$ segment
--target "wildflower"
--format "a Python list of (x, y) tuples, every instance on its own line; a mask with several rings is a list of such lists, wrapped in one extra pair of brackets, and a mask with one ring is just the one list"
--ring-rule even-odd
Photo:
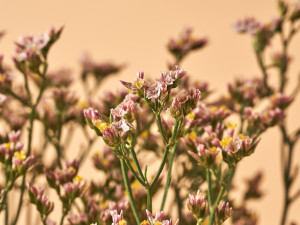
[(40, 187), (41, 188), (37, 188), (28, 183), (27, 185), (30, 202), (36, 205), (37, 209), (40, 213), (42, 217), (46, 217), (52, 212), (54, 207), (54, 203), (49, 201), (47, 197), (47, 196), (44, 195), (44, 189)]
[(113, 221), (112, 225), (127, 225), (127, 223), (123, 218), (123, 213), (122, 209), (119, 215), (117, 212), (117, 210), (111, 210), (110, 213), (112, 217), (112, 221)]
[(127, 94), (124, 99), (115, 109), (111, 109), (111, 114), (113, 117), (114, 121), (118, 121), (124, 117), (130, 122), (134, 122), (133, 121), (141, 110), (140, 104), (136, 103), (137, 99), (134, 94)]
[(260, 140), (255, 141), (253, 144), (253, 140), (247, 136), (240, 134), (240, 135), (234, 138), (228, 137), (224, 137), (220, 142), (221, 147), (222, 145), (222, 150), (223, 160), (231, 166), (234, 166), (238, 162), (244, 157), (251, 155), (254, 151), (256, 147)]
[(230, 205), (229, 204), (228, 201), (225, 205), (225, 202), (221, 202), (221, 204), (220, 202), (218, 206), (217, 204), (216, 211), (216, 216), (217, 224), (221, 224), (231, 216), (232, 212), (232, 208), (228, 206)]
[(76, 176), (73, 181), (74, 182), (69, 182), (63, 185), (63, 186), (65, 193), (65, 198), (72, 200), (82, 195), (83, 192), (86, 186), (86, 184), (84, 180), (80, 177)]
[(86, 214), (82, 213), (78, 214), (71, 214), (68, 218), (69, 223), (73, 225), (74, 223), (74, 225), (85, 224), (88, 222), (88, 218)]
[(65, 168), (61, 170), (57, 170), (53, 171), (52, 170), (44, 169), (44, 172), (46, 176), (47, 180), (47, 181), (51, 187), (55, 188), (62, 184), (62, 185), (72, 181), (75, 177), (77, 174), (79, 165), (79, 161), (77, 160), (72, 160), (74, 161), (64, 163), (66, 164)]
[(148, 82), (144, 80), (144, 73), (140, 72), (137, 75), (137, 79), (131, 83), (129, 82), (121, 81), (122, 85), (123, 85), (130, 90), (135, 94), (136, 94), (143, 98), (145, 97), (148, 99), (152, 99), (154, 100), (159, 99), (163, 101), (167, 94), (171, 89), (176, 87), (178, 82), (185, 74), (186, 73), (182, 70), (177, 67), (175, 71), (166, 72), (166, 71), (161, 73), (161, 77), (158, 79), (153, 83)]
[(46, 74), (46, 80), (47, 86), (60, 87), (69, 87), (73, 81), (72, 73), (70, 69), (61, 69), (59, 70), (47, 73)]
[(162, 220), (163, 216), (163, 211), (160, 211), (156, 213), (155, 218), (146, 208), (146, 212), (148, 219), (148, 221), (152, 224), (150, 225), (155, 225), (155, 222), (160, 222)]
[(207, 38), (195, 38), (192, 34), (192, 30), (190, 27), (186, 27), (180, 35), (178, 39), (176, 40), (172, 38), (173, 39), (170, 39), (167, 45), (168, 50), (170, 51), (177, 60), (178, 62), (184, 58), (189, 52), (199, 49), (205, 46), (208, 42)]
[(200, 190), (198, 190), (196, 195), (194, 196), (190, 194), (187, 202), (187, 206), (190, 211), (194, 216), (198, 221), (199, 219), (200, 218), (205, 218), (207, 214), (208, 210), (208, 204), (205, 197), (205, 194), (201, 193)]
[(37, 74), (41, 74), (39, 71), (39, 67), (44, 60), (46, 59), (48, 52), (50, 48), (56, 41), (59, 37), (64, 27), (62, 27), (57, 31), (52, 27), (49, 32), (35, 36), (28, 36), (20, 37), (18, 42), (16, 44), (16, 54), (14, 58), (13, 58), (17, 68), (22, 71), (26, 68), (24, 67), (25, 63), (28, 63), (28, 67), (34, 72), (37, 72)]
[(180, 94), (175, 97), (174, 98), (171, 104), (170, 108), (170, 112), (171, 116), (177, 119), (184, 115), (184, 117), (187, 115), (195, 108), (200, 98), (201, 94), (199, 90), (197, 89), (191, 89), (186, 92)]
[(252, 17), (248, 17), (242, 20), (237, 21), (233, 26), (234, 30), (239, 33), (248, 33), (252, 35), (253, 35), (258, 31), (256, 30), (260, 29), (263, 25), (254, 18)]
[(80, 63), (82, 68), (81, 77), (84, 82), (89, 76), (93, 76), (98, 84), (105, 78), (110, 75), (119, 73), (124, 67), (124, 65), (118, 65), (114, 63), (110, 62), (97, 62), (93, 60), (89, 54), (85, 53), (81, 55), (81, 58)]
[(215, 164), (215, 159), (219, 152), (216, 147), (211, 147), (208, 149), (205, 148), (205, 145), (201, 144), (200, 143), (197, 147), (197, 154), (191, 151), (189, 151), (189, 153), (199, 164), (209, 168), (213, 167)]
[(35, 160), (35, 156), (31, 155), (32, 156), (27, 157), (24, 151), (19, 151), (21, 152), (16, 151), (12, 159), (12, 168), (17, 174), (18, 175), (24, 174), (29, 168), (30, 167), (34, 164)]
[(58, 112), (65, 111), (77, 103), (78, 99), (75, 95), (74, 92), (72, 92), (66, 88), (57, 88), (53, 90), (52, 93), (56, 108), (60, 111)]
[(270, 106), (271, 108), (275, 108), (277, 107), (283, 110), (284, 109), (286, 109), (290, 104), (293, 100), (294, 99), (289, 96), (285, 95), (281, 93), (276, 93), (272, 95), (270, 99)]

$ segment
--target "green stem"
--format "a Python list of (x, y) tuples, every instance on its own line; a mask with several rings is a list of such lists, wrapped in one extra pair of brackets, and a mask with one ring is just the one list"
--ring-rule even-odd
[(164, 166), (166, 162), (167, 157), (169, 152), (170, 146), (171, 145), (167, 144), (165, 150), (163, 157), (163, 158), (159, 167), (158, 171), (155, 176), (150, 185), (151, 188), (154, 185), (158, 179), (160, 175), (163, 170)]
[(31, 106), (21, 98), (11, 90), (10, 89), (6, 89), (7, 92), (13, 97), (17, 100), (22, 104), (25, 106)]
[(265, 67), (262, 55), (262, 52), (256, 52), (256, 55), (259, 66), (263, 74), (263, 81), (264, 85), (267, 90), (268, 93), (270, 93), (270, 88), (269, 90), (268, 82), (267, 77), (268, 79), (267, 71), (266, 67)]
[(226, 197), (225, 201), (229, 200), (228, 199), (228, 196), (232, 186), (232, 183), (235, 172), (235, 167), (231, 167), (233, 168), (230, 168), (230, 172), (228, 181), (226, 189)]
[(206, 177), (208, 188), (207, 186), (208, 197), (208, 201), (210, 208), (212, 205), (212, 198), (211, 187), (212, 189), (211, 182), (211, 176), (210, 171), (207, 167), (206, 172)]
[(6, 203), (5, 214), (5, 225), (8, 225), (9, 211), (8, 203), (8, 199), (6, 199)]
[(145, 183), (139, 176), (136, 172), (134, 168), (131, 166), (130, 162), (126, 159), (124, 159), (125, 162), (127, 166), (135, 178), (144, 186), (145, 186)]
[(132, 146), (131, 146), (129, 150), (130, 154), (132, 157), (134, 163), (137, 169), (139, 175), (141, 179), (142, 180), (144, 181), (145, 179), (143, 175), (143, 173), (139, 164), (135, 151)]
[(151, 187), (149, 187), (146, 189), (147, 193), (147, 209), (151, 214), (152, 212), (152, 200)]
[(63, 225), (63, 222), (70, 209), (71, 203), (70, 206), (66, 209), (63, 210), (63, 214), (60, 222), (60, 225)]
[(162, 124), (161, 120), (160, 113), (157, 113), (156, 116), (157, 120), (157, 124), (160, 132), (163, 138), (165, 144), (169, 143), (168, 142), (165, 132), (163, 130)]
[(168, 172), (166, 184), (164, 189), (164, 193), (160, 209), (160, 211), (163, 211), (165, 204), (168, 192), (169, 186), (170, 186), (171, 178), (172, 168), (174, 157), (177, 144), (177, 142), (173, 147), (171, 151), (170, 152), (169, 163), (168, 168)]
[(128, 194), (129, 199), (132, 211), (135, 218), (136, 222), (138, 225), (140, 224), (140, 220), (137, 213), (133, 199), (133, 196), (131, 188), (127, 174), (126, 168), (125, 165), (124, 159), (121, 158), (120, 160), (122, 173), (124, 181), (125, 188)]
[(60, 143), (61, 136), (63, 123), (62, 120), (62, 112), (59, 111), (57, 114), (58, 120), (58, 133), (56, 141), (55, 139), (56, 143), (54, 144), (57, 154), (57, 162), (60, 169), (62, 168), (61, 162), (62, 154)]

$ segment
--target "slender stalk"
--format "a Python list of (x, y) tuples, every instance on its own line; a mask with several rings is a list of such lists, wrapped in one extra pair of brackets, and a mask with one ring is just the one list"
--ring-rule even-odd
[(158, 171), (155, 176), (150, 185), (151, 188), (154, 184), (155, 184), (158, 179), (160, 175), (163, 170), (164, 166), (166, 162), (167, 157), (169, 153), (170, 146), (168, 143), (165, 148), (165, 152), (164, 153), (163, 158), (159, 167)]
[(124, 181), (125, 188), (128, 194), (129, 199), (132, 211), (135, 218), (136, 222), (138, 225), (140, 224), (140, 220), (137, 213), (133, 199), (133, 196), (129, 180), (127, 175), (127, 171), (125, 165), (124, 159), (121, 158), (120, 160), (122, 173)]
[(131, 165), (129, 161), (126, 159), (124, 159), (125, 162), (127, 166), (135, 178), (144, 186), (145, 186), (145, 183), (139, 176)]
[(256, 52), (256, 55), (259, 66), (263, 74), (263, 82), (265, 87), (265, 89), (266, 87), (269, 94), (270, 90), (268, 84), (268, 79), (267, 81), (268, 77), (267, 70), (264, 63), (262, 55), (262, 52)]
[(164, 193), (160, 209), (160, 211), (163, 211), (165, 204), (171, 180), (172, 167), (174, 158), (175, 152), (177, 146), (177, 142), (173, 147), (171, 151), (170, 152), (169, 163), (168, 168), (168, 172), (166, 184), (164, 189)]
[[(61, 221), (60, 221), (60, 225), (63, 225), (64, 220), (70, 209), (70, 206), (67, 209), (63, 210), (63, 215), (62, 215)], [(70, 204), (71, 205), (71, 204)]]
[[(41, 74), (42, 80), (42, 82), (40, 90), (36, 101), (34, 105), (32, 105), (32, 99), (31, 94), (29, 88), (28, 79), (27, 75), (23, 72), (25, 82), (25, 86), (29, 103), (31, 107), (30, 119), (29, 132), (28, 138), (27, 153), (26, 155), (29, 156), (31, 152), (31, 148), (33, 131), (34, 125), (33, 127), (35, 117), (35, 113), (36, 107), (38, 104), (45, 89), (46, 78), (45, 77), (47, 69), (47, 64), (46, 62), (42, 65), (44, 65), (43, 73)], [(21, 192), (19, 202), (17, 213), (13, 222), (12, 225), (16, 225), (17, 222), (22, 208), (24, 191), (25, 191), (25, 188), (26, 172), (23, 176), (21, 188)]]
[(142, 180), (144, 181), (145, 179), (142, 171), (140, 166), (135, 152), (132, 146), (131, 146), (129, 150), (130, 154), (132, 157), (134, 163), (137, 169), (139, 175), (141, 179)]
[(210, 208), (212, 205), (212, 199), (211, 186), (212, 188), (211, 183), (211, 176), (210, 171), (207, 167), (206, 172), (206, 177), (208, 188), (207, 186), (208, 197), (208, 201)]
[(147, 193), (147, 210), (152, 213), (152, 200), (151, 187), (149, 187), (146, 189)]
[(157, 113), (156, 116), (157, 120), (157, 124), (160, 132), (163, 138), (165, 144), (169, 143), (168, 142), (165, 132), (163, 130), (162, 124), (161, 120), (160, 113)]
[(57, 114), (58, 118), (58, 131), (56, 143), (54, 144), (57, 154), (57, 162), (60, 169), (62, 168), (61, 162), (62, 154), (60, 143), (61, 136), (63, 124), (62, 119), (62, 112), (58, 112)]
[(11, 90), (10, 89), (6, 89), (7, 92), (13, 97), (17, 100), (22, 104), (25, 106), (29, 106), (30, 105), (26, 102)]
[(6, 199), (6, 203), (5, 214), (5, 225), (8, 225), (9, 211), (8, 203), (8, 199)]

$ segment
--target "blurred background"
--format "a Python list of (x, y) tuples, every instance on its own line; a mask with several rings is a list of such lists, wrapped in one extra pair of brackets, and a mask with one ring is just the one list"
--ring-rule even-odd
[[(118, 75), (105, 80), (99, 92), (99, 96), (106, 90), (122, 88), (118, 80), (133, 80), (139, 70), (145, 71), (146, 76), (157, 77), (161, 71), (166, 69), (166, 63), (172, 59), (166, 49), (166, 45), (170, 37), (176, 37), (185, 26), (191, 26), (194, 30), (196, 36), (206, 36), (209, 40), (209, 45), (202, 50), (190, 55), (183, 61), (182, 66), (193, 78), (208, 81), (216, 95), (226, 93), (227, 83), (237, 77), (251, 77), (261, 75), (252, 48), (252, 44), (249, 36), (240, 36), (233, 31), (232, 24), (238, 19), (248, 16), (253, 16), (262, 21), (268, 21), (277, 15), (276, 0), (246, 0), (208, 1), (198, 0), (176, 1), (172, 0), (158, 1), (101, 1), (97, 0), (81, 1), (77, 0), (69, 1), (61, 1), (57, 0), (47, 1), (30, 0), (24, 1), (4, 1), (0, 3), (1, 10), (0, 17), (1, 24), (0, 29), (7, 33), (0, 43), (0, 53), (5, 55), (4, 63), (13, 65), (10, 59), (14, 52), (14, 43), (20, 35), (37, 34), (46, 31), (52, 26), (57, 27), (64, 24), (65, 28), (60, 39), (51, 50), (49, 58), (49, 68), (70, 67), (79, 78), (79, 63), (80, 55), (87, 50), (95, 60), (104, 61), (111, 60), (117, 63), (124, 63), (128, 66)], [(276, 127), (266, 133), (254, 155), (244, 160), (240, 165), (234, 181), (235, 187), (241, 191), (244, 187), (244, 180), (261, 169), (265, 174), (262, 186), (265, 196), (259, 201), (251, 202), (250, 208), (259, 214), (261, 224), (279, 224), (283, 203), (283, 189), (280, 171), (280, 155), (279, 151), (280, 135)], [(293, 59), (289, 72), (289, 85), (291, 89), (295, 86), (300, 67), (300, 39), (298, 35), (291, 44), (290, 53)], [(288, 124), (290, 132), (300, 125), (299, 113), (300, 109), (300, 102), (299, 97), (288, 112)], [(291, 206), (287, 222), (300, 221), (300, 199)], [(89, 177), (97, 176), (91, 165), (85, 165), (81, 172)], [(294, 156), (293, 164), (300, 163), (300, 146), (298, 146)], [(271, 47), (270, 55), (280, 49), (275, 42)], [(270, 75), (271, 83), (277, 84), (277, 77), (275, 73)], [(294, 186), (300, 187), (299, 177)], [(89, 160), (85, 164), (91, 164)]]

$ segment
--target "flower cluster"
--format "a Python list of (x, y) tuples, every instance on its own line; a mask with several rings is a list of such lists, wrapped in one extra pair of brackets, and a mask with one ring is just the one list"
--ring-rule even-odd
[[(194, 196), (190, 194), (189, 193), (189, 197), (187, 201), (187, 205), (189, 210), (197, 220), (199, 223), (199, 221), (205, 223), (204, 221), (207, 221), (209, 218), (209, 213), (208, 215), (209, 209), (209, 204), (206, 198), (205, 194), (198, 190), (196, 195)], [(215, 214), (215, 224), (222, 224), (230, 217), (231, 217), (232, 212), (232, 208), (230, 207), (228, 202), (226, 203), (226, 205), (223, 201), (216, 206), (214, 214)]]
[(207, 38), (197, 38), (192, 35), (193, 30), (189, 27), (186, 27), (177, 40), (173, 38), (170, 39), (168, 43), (167, 47), (171, 54), (176, 58), (178, 64), (189, 52), (202, 48), (207, 44), (208, 40)]
[(21, 71), (25, 72), (27, 67), (33, 72), (40, 74), (40, 70), (39, 69), (40, 65), (44, 62), (47, 57), (48, 52), (52, 44), (58, 39), (61, 34), (63, 27), (58, 30), (52, 28), (46, 33), (35, 36), (28, 36), (20, 37), (19, 41), (16, 44), (16, 54), (14, 58), (15, 63), (17, 68)]
[(44, 193), (44, 188), (40, 187), (40, 188), (35, 187), (28, 183), (27, 186), (30, 202), (36, 205), (37, 209), (40, 213), (44, 221), (53, 210), (54, 208), (54, 203), (49, 201), (47, 196)]

